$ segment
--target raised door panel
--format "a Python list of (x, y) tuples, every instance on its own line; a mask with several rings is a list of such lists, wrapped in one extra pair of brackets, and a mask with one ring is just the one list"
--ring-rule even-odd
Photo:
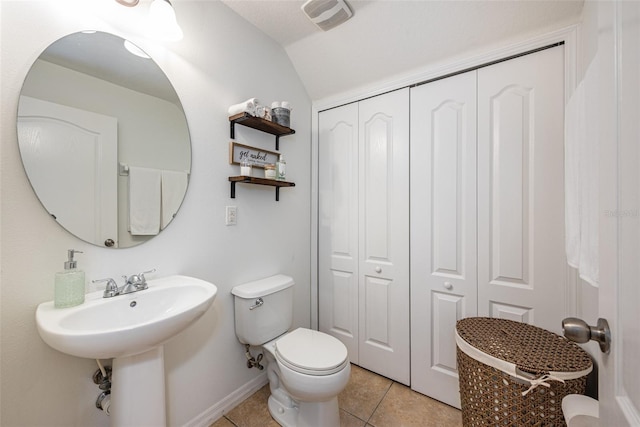
[(358, 214), (358, 104), (352, 104), (319, 113), (319, 227), (318, 231), (319, 291), (319, 329), (336, 337), (347, 346), (350, 360), (354, 363), (359, 363), (358, 342)]
[(464, 317), (464, 300), (465, 296), (448, 293), (438, 292), (432, 292), (431, 303), (431, 309), (433, 325), (431, 330), (432, 338), (432, 356), (431, 369), (435, 370), (441, 373), (455, 378), (457, 383), (456, 346), (451, 344), (451, 331), (455, 331), (456, 321)]
[(405, 384), (410, 383), (409, 318), (409, 149), (409, 89), (404, 89), (359, 102), (359, 237), (360, 241), (359, 286), (360, 313), (359, 332), (360, 339), (359, 356), (361, 366)]
[(476, 315), (477, 300), (476, 245), (476, 72), (474, 71), (413, 88), (411, 94), (411, 329), (412, 388), (453, 406), (460, 407), (455, 352), (454, 330), (456, 321), (462, 318)]
[(566, 258), (564, 253), (563, 102), (563, 47), (559, 46), (478, 70), (478, 202), (479, 292), (478, 311), (480, 315), (516, 318), (556, 332), (561, 332), (561, 322), (565, 312), (565, 272)]
[(489, 99), (491, 111), (490, 118), (493, 131), (493, 142), (491, 146), (491, 166), (489, 172), (491, 185), (490, 216), (490, 275), (492, 283), (516, 284), (526, 288), (530, 286), (529, 273), (530, 261), (529, 257), (530, 235), (531, 230), (529, 220), (531, 205), (529, 195), (533, 184), (531, 179), (532, 159), (531, 154), (533, 135), (533, 88), (513, 85), (505, 88)]

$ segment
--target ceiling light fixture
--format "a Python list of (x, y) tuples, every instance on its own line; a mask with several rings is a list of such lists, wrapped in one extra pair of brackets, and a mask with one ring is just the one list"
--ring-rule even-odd
[(148, 32), (150, 36), (163, 41), (177, 41), (183, 39), (183, 33), (177, 22), (174, 9), (171, 3), (167, 0), (154, 0), (151, 4), (149, 12), (148, 28)]
[[(177, 22), (175, 12), (171, 3), (169, 0), (153, 0), (150, 6), (149, 13), (147, 20), (147, 33), (152, 38), (164, 41), (177, 41), (183, 39), (183, 33)], [(118, 3), (127, 7), (133, 7), (139, 5), (139, 0), (114, 0)]]

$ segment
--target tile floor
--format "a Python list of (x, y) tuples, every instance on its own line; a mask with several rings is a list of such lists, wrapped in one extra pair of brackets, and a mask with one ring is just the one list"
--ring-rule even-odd
[[(341, 427), (425, 427), (436, 426), (447, 427), (462, 426), (461, 411), (415, 392), (403, 385), (352, 364), (351, 377), (346, 389), (338, 396), (339, 403)], [(270, 417), (267, 405), (269, 389), (267, 384), (216, 422), (210, 427), (276, 427), (280, 426)], [(317, 426), (321, 427), (339, 427), (337, 426)]]

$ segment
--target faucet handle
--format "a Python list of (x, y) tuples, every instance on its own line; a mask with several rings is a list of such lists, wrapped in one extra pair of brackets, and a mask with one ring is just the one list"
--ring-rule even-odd
[(142, 279), (144, 282), (146, 279), (144, 277), (145, 274), (150, 274), (156, 272), (156, 270), (155, 268), (151, 269), (151, 270), (140, 273), (139, 274), (139, 275)]
[(156, 272), (156, 270), (155, 268), (151, 269), (151, 270), (143, 272), (138, 275), (140, 278), (140, 287), (141, 285), (142, 289), (146, 289), (148, 286), (146, 282), (145, 274), (150, 274)]
[(108, 298), (113, 297), (119, 294), (120, 292), (118, 288), (117, 283), (111, 278), (104, 278), (106, 279), (101, 279), (93, 280), (92, 283), (98, 283), (107, 282), (103, 295), (103, 298)]

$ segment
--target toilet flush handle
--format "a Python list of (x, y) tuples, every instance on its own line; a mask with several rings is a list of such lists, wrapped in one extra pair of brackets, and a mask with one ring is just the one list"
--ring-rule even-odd
[(253, 310), (263, 305), (264, 303), (263, 299), (260, 297), (258, 298), (257, 298), (254, 304), (255, 305), (250, 306), (249, 309), (249, 310)]

